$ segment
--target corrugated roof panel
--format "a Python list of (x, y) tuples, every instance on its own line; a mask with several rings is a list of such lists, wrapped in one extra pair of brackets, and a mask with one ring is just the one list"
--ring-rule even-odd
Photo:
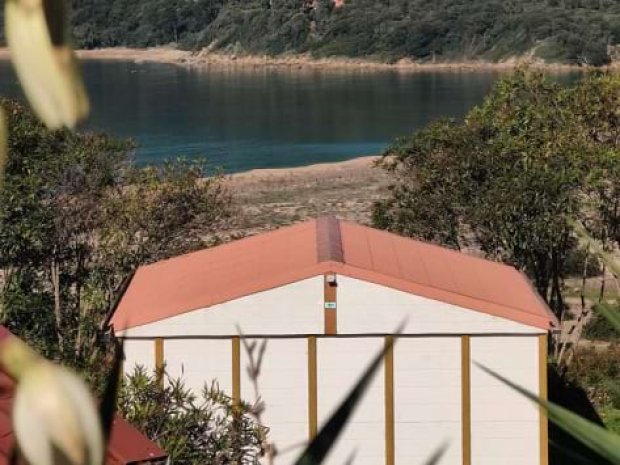
[(340, 227), (343, 240), (343, 248), (344, 262), (347, 264), (364, 269), (372, 269), (373, 265), (372, 259), (368, 245), (366, 234), (355, 228), (353, 223), (344, 222), (340, 221)]

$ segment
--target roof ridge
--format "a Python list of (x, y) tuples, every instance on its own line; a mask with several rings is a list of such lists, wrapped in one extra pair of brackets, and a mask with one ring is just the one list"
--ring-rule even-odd
[(330, 261), (344, 263), (344, 257), (342, 239), (340, 227), (340, 220), (333, 216), (324, 216), (316, 219), (316, 235), (317, 257), (317, 263), (326, 262)]

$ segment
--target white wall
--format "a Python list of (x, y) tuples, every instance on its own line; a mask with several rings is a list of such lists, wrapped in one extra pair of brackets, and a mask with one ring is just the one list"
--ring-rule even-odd
[(155, 367), (155, 346), (153, 340), (125, 340), (123, 348), (124, 348), (125, 359), (123, 363), (123, 370), (125, 374), (129, 374), (133, 373), (137, 365), (141, 366), (146, 370), (147, 374), (152, 374)]
[[(270, 438), (278, 450), (283, 452), (278, 458), (278, 463), (283, 464), (293, 463), (304, 447), (309, 437), (308, 420), (308, 382), (307, 341), (305, 337), (296, 339), (268, 339), (258, 382), (260, 395), (265, 405), (263, 421), (270, 429)], [(255, 391), (247, 369), (249, 362), (248, 352), (242, 342), (241, 347), (241, 398), (251, 403), (255, 402)], [(247, 339), (248, 343), (256, 342), (255, 359), (256, 361), (262, 339)]]
[(321, 275), (277, 288), (243, 297), (232, 301), (178, 315), (167, 319), (119, 332), (117, 336), (136, 337), (204, 336), (215, 335), (234, 335), (239, 334), (238, 326), (245, 335), (276, 335), (322, 333), (324, 328), (323, 317), (323, 276)]
[[(318, 422), (320, 428), (348, 393), (373, 358), (384, 346), (384, 338), (318, 338), (317, 343), (318, 401)], [(333, 451), (331, 451), (326, 463), (333, 465), (344, 465), (351, 454), (355, 453), (354, 465), (377, 465), (385, 462), (384, 372), (381, 368), (355, 412)]]
[(209, 386), (213, 380), (218, 382), (220, 388), (230, 395), (232, 391), (232, 343), (230, 339), (165, 339), (164, 344), (164, 359), (168, 375), (173, 379), (182, 377), (186, 386), (194, 390), (196, 394), (200, 395), (206, 382)]
[(478, 368), (475, 361), (489, 368), (534, 393), (539, 392), (538, 365), (538, 342), (537, 337), (471, 338), (471, 403), (472, 425), (472, 463), (476, 465), (530, 465), (539, 463), (539, 410), (533, 403)]
[(338, 279), (338, 333), (391, 333), (403, 322), (408, 321), (402, 334), (447, 333), (543, 333), (542, 330), (501, 318), (407, 293), (364, 281), (340, 275)]
[(462, 451), (461, 406), (461, 346), (460, 337), (440, 338), (399, 338), (394, 348), (395, 439), (395, 455), (397, 464), (423, 464), (441, 447), (445, 445), (447, 449), (439, 464), (445, 465), (456, 465), (461, 463)]

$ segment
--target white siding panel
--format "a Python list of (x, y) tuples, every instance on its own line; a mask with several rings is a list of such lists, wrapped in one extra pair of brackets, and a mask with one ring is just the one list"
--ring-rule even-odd
[(196, 336), (223, 335), (238, 335), (240, 327), (244, 334), (253, 335), (288, 335), (322, 333), (323, 329), (323, 276), (318, 276), (269, 290), (253, 294), (210, 307), (189, 312), (159, 321), (119, 332), (119, 336), (128, 335), (136, 337)]
[[(317, 343), (318, 387), (318, 413), (319, 427), (323, 424), (348, 393), (373, 358), (383, 347), (383, 338), (318, 338)], [(355, 412), (337, 444), (328, 457), (327, 464), (340, 465), (346, 463), (351, 454), (355, 453), (354, 465), (379, 465), (385, 462), (384, 370), (381, 368)]]
[(123, 363), (123, 370), (125, 374), (132, 374), (137, 366), (142, 366), (148, 374), (152, 374), (155, 367), (155, 346), (154, 340), (124, 340), (124, 349), (125, 359)]
[[(268, 339), (261, 367), (258, 383), (260, 394), (265, 406), (263, 420), (270, 429), (270, 438), (280, 451), (286, 451), (278, 456), (278, 463), (291, 463), (302, 450), (308, 439), (308, 389), (307, 338), (292, 338), (290, 339)], [(242, 341), (241, 348), (241, 397), (250, 403), (255, 400), (254, 388), (248, 373), (249, 357)], [(248, 339), (249, 344), (256, 343), (255, 353), (258, 354), (263, 339)]]
[(542, 333), (542, 330), (501, 318), (442, 302), (429, 299), (368, 282), (344, 276), (338, 276), (338, 332), (350, 334), (358, 333), (391, 333), (404, 321), (408, 321), (403, 334), (468, 333)]
[(199, 396), (205, 384), (209, 384), (213, 381), (217, 381), (219, 387), (229, 395), (232, 395), (232, 343), (230, 339), (165, 339), (164, 344), (164, 359), (168, 375), (172, 378), (182, 377), (186, 387), (190, 388)]
[(472, 362), (471, 381), (472, 445), (472, 463), (479, 465), (495, 465), (499, 463), (510, 465), (531, 465), (539, 462), (539, 412), (537, 407), (525, 398), (477, 367), (476, 362), (493, 370), (510, 380), (533, 392), (538, 393), (538, 341), (536, 337), (480, 337), (471, 339), (471, 358)]
[(447, 450), (439, 463), (443, 465), (460, 465), (462, 453), (461, 424), (461, 383), (460, 338), (403, 338), (398, 339), (394, 349), (395, 433), (395, 452), (397, 464), (423, 464), (440, 447), (445, 445)]

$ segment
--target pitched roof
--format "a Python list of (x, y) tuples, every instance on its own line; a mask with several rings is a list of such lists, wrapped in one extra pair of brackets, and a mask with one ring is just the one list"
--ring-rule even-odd
[[(105, 465), (121, 465), (159, 463), (166, 461), (167, 454), (160, 448), (118, 415), (116, 415), (113, 424), (110, 438), (107, 449)], [(14, 396), (15, 382), (10, 376), (0, 369), (0, 465), (10, 465), (10, 455), (14, 446), (14, 439), (11, 415)], [(0, 326), (0, 341), (13, 336), (11, 332), (3, 326)]]
[(333, 272), (518, 322), (548, 330), (556, 324), (554, 316), (523, 274), (512, 267), (379, 230), (329, 217), (324, 217), (141, 267), (136, 272), (110, 320), (111, 326), (118, 331), (146, 324), (217, 304), (328, 272)]

